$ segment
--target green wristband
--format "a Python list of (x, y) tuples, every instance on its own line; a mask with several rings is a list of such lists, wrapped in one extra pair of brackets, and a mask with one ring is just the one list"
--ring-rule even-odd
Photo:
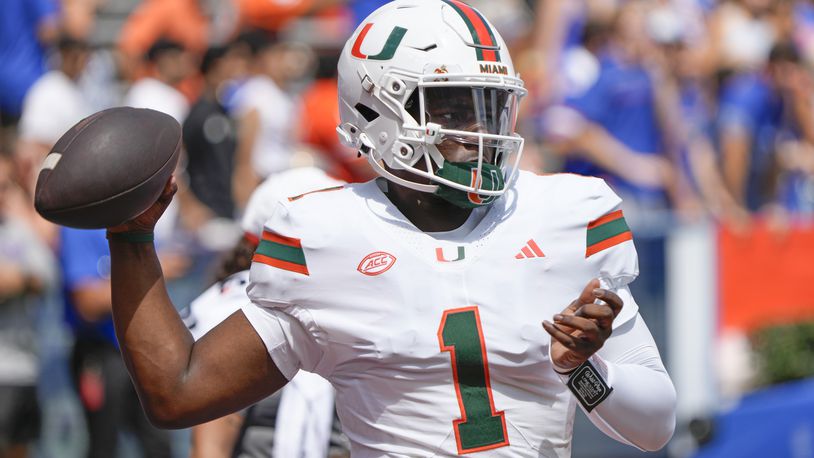
[(147, 233), (143, 232), (127, 232), (115, 233), (107, 232), (106, 238), (111, 241), (117, 241), (131, 243), (152, 243), (154, 240), (154, 234), (151, 232)]

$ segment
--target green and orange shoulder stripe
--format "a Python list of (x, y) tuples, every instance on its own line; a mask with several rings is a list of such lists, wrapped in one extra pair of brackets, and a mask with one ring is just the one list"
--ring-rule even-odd
[(309, 273), (305, 256), (300, 239), (284, 236), (264, 229), (258, 246), (252, 259), (254, 262), (263, 264), (280, 269), (309, 276)]
[(590, 222), (587, 227), (586, 238), (586, 258), (617, 245), (633, 239), (632, 233), (629, 228), (625, 220), (622, 210), (618, 210), (610, 213)]
[[(289, 230), (298, 234), (298, 229), (292, 229), (290, 210), (291, 203), (300, 203), (305, 196), (318, 195), (333, 191), (344, 189), (344, 184), (327, 188), (319, 189), (295, 196), (290, 197), (282, 201), (281, 211), (275, 218), (284, 227), (290, 229), (264, 229), (259, 239), (252, 261), (256, 263), (264, 264), (275, 268), (307, 276), (310, 275), (301, 239), (290, 236)], [(316, 207), (312, 205), (303, 212), (305, 213), (314, 212)], [(251, 240), (250, 235), (246, 238)]]

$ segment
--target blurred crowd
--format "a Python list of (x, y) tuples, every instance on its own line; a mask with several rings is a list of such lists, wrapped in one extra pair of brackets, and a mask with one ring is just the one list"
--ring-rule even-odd
[[(103, 450), (117, 425), (126, 424), (141, 437), (146, 456), (166, 456), (167, 440), (127, 409), (140, 409), (120, 358), (110, 320), (109, 262), (104, 232), (58, 228), (41, 219), (31, 206), (39, 165), (64, 131), (92, 112), (120, 105), (150, 108), (170, 114), (183, 126), (184, 156), (176, 173), (181, 190), (157, 229), (158, 248), (174, 302), (183, 308), (212, 282), (218, 258), (243, 236), (238, 221), (257, 185), (295, 168), (312, 167), (342, 181), (364, 181), (374, 176), (363, 159), (340, 145), (334, 129), (338, 123), (336, 64), (341, 46), (361, 20), (384, 0), (142, 0), (3, 0), (0, 4), (0, 234), (0, 377), (0, 456), (23, 456), (40, 429), (35, 388), (43, 365), (38, 358), (37, 314), (50, 299), (61, 304), (66, 329), (72, 330), (66, 361), (91, 437), (89, 450)], [(567, 172), (604, 177), (624, 199), (629, 221), (641, 239), (643, 278), (650, 258), (663, 269), (663, 236), (677, 223), (711, 219), (745, 231), (755, 219), (767, 219), (779, 227), (814, 217), (814, 1), (804, 0), (470, 0), (500, 30), (529, 89), (517, 127), (525, 138), (524, 168), (539, 172)], [(100, 12), (118, 5), (134, 6), (111, 43), (98, 39)], [(663, 278), (642, 279), (645, 297), (663, 309)]]
[(598, 0), (582, 2), (548, 1), (538, 12), (539, 23), (535, 29), (537, 44), (528, 54), (534, 78), (533, 103), (527, 104), (526, 131), (559, 162), (545, 168), (605, 177), (630, 204), (632, 217), (645, 224), (658, 224), (667, 209), (685, 221), (708, 215), (742, 228), (756, 215), (765, 215), (779, 224), (811, 216), (814, 209), (814, 182), (812, 178), (812, 81), (811, 77), (813, 2), (788, 0), (746, 0), (730, 1), (672, 0), (615, 2)]

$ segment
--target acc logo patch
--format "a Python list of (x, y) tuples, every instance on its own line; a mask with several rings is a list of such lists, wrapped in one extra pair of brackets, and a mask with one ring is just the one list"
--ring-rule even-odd
[(377, 276), (387, 271), (395, 264), (396, 260), (395, 256), (385, 252), (375, 252), (368, 255), (361, 261), (357, 268), (358, 271), (363, 274), (369, 276)]

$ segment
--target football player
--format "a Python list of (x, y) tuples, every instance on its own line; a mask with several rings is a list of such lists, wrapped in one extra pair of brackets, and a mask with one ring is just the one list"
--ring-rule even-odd
[(149, 417), (162, 427), (186, 427), (240, 409), (276, 391), (302, 369), (322, 375), (335, 386), (337, 410), (355, 457), (406, 456), (569, 456), (574, 412), (578, 403), (594, 424), (611, 437), (644, 450), (659, 450), (671, 437), (675, 422), (675, 390), (627, 286), (638, 274), (636, 252), (617, 197), (602, 180), (569, 175), (539, 176), (517, 170), (524, 140), (514, 132), (518, 103), (526, 92), (501, 37), (479, 12), (458, 0), (395, 0), (376, 11), (361, 24), (344, 48), (339, 62), (340, 138), (366, 156), (380, 179), (283, 200), (267, 222), (252, 264), (248, 304), (194, 343), (166, 294), (151, 238), (152, 227), (173, 196), (172, 181), (154, 206), (135, 220), (109, 230), (115, 322), (123, 353)]

